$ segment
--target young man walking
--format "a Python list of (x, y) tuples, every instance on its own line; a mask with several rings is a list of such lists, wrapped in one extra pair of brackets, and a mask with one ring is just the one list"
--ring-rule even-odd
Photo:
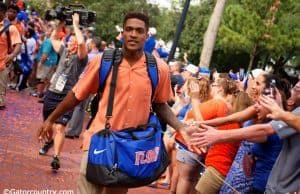
[(5, 18), (7, 10), (7, 8), (5, 4), (1, 2), (0, 3), (0, 46), (0, 99), (0, 110), (6, 109), (5, 108), (5, 95), (7, 86), (9, 70), (9, 65), (12, 64), (14, 58), (20, 53), (21, 49), (21, 38), (17, 28), (13, 25), (6, 26), (9, 24), (5, 24)]
[[(149, 18), (145, 15), (141, 13), (128, 13), (125, 17), (123, 23), (123, 35), (124, 41), (122, 49), (123, 58), (119, 66), (114, 98), (112, 118), (110, 118), (111, 128), (119, 131), (125, 128), (134, 127), (147, 123), (150, 111), (152, 90), (151, 81), (148, 75), (146, 64), (146, 58), (143, 49), (149, 27)], [(96, 93), (99, 86), (99, 72), (101, 56), (96, 56), (91, 62), (87, 70), (84, 75), (52, 114), (48, 118), (39, 130), (38, 134), (40, 139), (45, 138), (52, 129), (52, 125), (56, 118), (57, 118), (65, 112), (71, 109), (84, 99), (91, 93)], [(86, 194), (86, 193), (93, 194), (104, 193), (108, 194), (119, 193), (117, 194), (127, 193), (128, 188), (105, 187), (93, 184), (87, 181), (86, 176), (86, 171), (88, 155), (87, 151), (89, 147), (91, 136), (104, 128), (106, 119), (105, 115), (107, 106), (108, 105), (110, 85), (106, 84), (99, 104), (98, 111), (89, 129), (84, 133), (83, 148), (84, 152), (81, 164), (78, 185), (78, 189), (77, 193)], [(169, 71), (169, 67), (160, 59), (156, 59), (157, 63), (159, 81), (154, 94), (152, 105), (153, 109), (158, 115), (162, 119), (168, 124), (174, 128), (179, 130), (185, 138), (188, 139), (188, 133), (195, 128), (186, 126), (179, 121), (177, 119), (166, 102), (170, 99), (172, 94)], [(107, 83), (110, 83), (112, 71), (107, 78)]]

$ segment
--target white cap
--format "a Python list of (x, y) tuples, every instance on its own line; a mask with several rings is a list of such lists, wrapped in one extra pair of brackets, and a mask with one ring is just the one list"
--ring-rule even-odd
[(95, 29), (95, 27), (91, 26), (92, 27), (88, 27), (87, 30), (92, 31), (96, 30)]
[(171, 66), (177, 65), (177, 62), (175, 61), (171, 61), (168, 63), (170, 67)]
[(156, 35), (157, 31), (156, 28), (152, 27), (149, 28), (149, 33), (152, 35)]
[(190, 64), (186, 66), (185, 69), (187, 71), (193, 74), (197, 74), (199, 70), (198, 67), (192, 64)]
[(256, 78), (261, 74), (266, 72), (262, 69), (255, 69), (251, 71), (252, 74), (254, 78)]

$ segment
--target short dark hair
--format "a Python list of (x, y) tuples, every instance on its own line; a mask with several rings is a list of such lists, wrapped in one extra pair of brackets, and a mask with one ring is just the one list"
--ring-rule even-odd
[(149, 17), (143, 13), (137, 12), (131, 12), (126, 14), (123, 22), (123, 26), (124, 26), (127, 20), (130, 19), (137, 19), (142, 20), (145, 24), (147, 31), (149, 28)]
[(97, 48), (100, 49), (101, 48), (101, 44), (102, 40), (100, 37), (96, 36), (92, 38), (92, 40)]
[(6, 13), (7, 9), (7, 6), (4, 4), (6, 3), (0, 2), (0, 11), (5, 11)]
[(30, 28), (27, 29), (28, 36), (29, 38), (33, 37), (35, 33), (34, 29)]
[(19, 13), (20, 9), (16, 4), (12, 4), (10, 5), (9, 5), (7, 9), (10, 10), (8, 9), (13, 9), (14, 10), (18, 13)]

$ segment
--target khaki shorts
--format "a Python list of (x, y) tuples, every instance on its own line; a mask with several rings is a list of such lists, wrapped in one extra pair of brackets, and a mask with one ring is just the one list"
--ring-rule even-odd
[(210, 166), (208, 167), (207, 167), (198, 182), (195, 188), (200, 194), (214, 194), (219, 193), (219, 191), (224, 182), (223, 182), (225, 179), (225, 177), (221, 174), (214, 168)]
[(103, 187), (95, 185), (87, 180), (86, 177), (86, 172), (88, 157), (88, 151), (85, 151), (83, 155), (80, 168), (80, 172), (77, 184), (77, 194), (126, 194), (128, 190), (128, 188), (123, 188), (107, 187)]
[(3, 105), (4, 105), (4, 103), (5, 99), (4, 99), (6, 92), (7, 85), (8, 79), (8, 72), (9, 74), (8, 70), (9, 72), (8, 68), (3, 69), (5, 70), (0, 70), (0, 104)]
[(47, 79), (50, 80), (51, 77), (54, 72), (55, 66), (50, 66), (40, 65), (37, 67), (37, 71), (36, 75), (37, 79), (39, 79), (43, 81)]

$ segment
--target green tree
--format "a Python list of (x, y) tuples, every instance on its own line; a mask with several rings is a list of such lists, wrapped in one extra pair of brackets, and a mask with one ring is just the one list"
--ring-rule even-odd
[[(105, 40), (109, 41), (113, 41), (117, 35), (118, 32), (116, 31), (115, 26), (116, 25), (122, 26), (123, 17), (127, 12), (134, 11), (139, 11), (147, 14), (150, 18), (150, 26), (157, 26), (160, 17), (160, 11), (157, 6), (149, 4), (144, 0), (109, 0), (111, 1), (101, 0), (97, 1), (93, 0), (76, 0), (78, 1), (70, 0), (51, 0), (51, 8), (55, 7), (58, 5), (62, 5), (67, 6), (75, 3), (84, 5), (88, 9), (96, 12), (96, 22), (97, 23), (93, 24), (96, 28), (95, 34), (99, 36)], [(28, 4), (36, 10), (43, 14), (44, 14), (47, 8), (44, 1), (36, 0), (28, 0)]]
[[(290, 58), (299, 52), (299, 22), (292, 20), (298, 18), (299, 18), (299, 2), (290, 0), (285, 1), (271, 0), (241, 0), (239, 1), (233, 1), (227, 6), (219, 32), (217, 45), (217, 49), (221, 49), (228, 55), (234, 55), (244, 53), (248, 53), (250, 58), (249, 67), (258, 65), (259, 63), (264, 64), (270, 62), (271, 58), (277, 61), (276, 63), (279, 68)], [(277, 2), (281, 2), (278, 7), (274, 6)]]
[(188, 53), (188, 60), (194, 64), (199, 64), (200, 52), (198, 51), (202, 48), (203, 42), (203, 37), (206, 29), (208, 25), (210, 14), (211, 14), (214, 7), (214, 1), (212, 0), (204, 0), (206, 1), (202, 1), (199, 5), (194, 6), (190, 6), (185, 23), (185, 26), (183, 31), (182, 32), (181, 38), (179, 42), (179, 46), (181, 50), (181, 53), (186, 52)]
[(147, 4), (146, 0), (129, 0), (131, 1), (123, 0), (112, 0), (108, 1), (104, 0), (100, 0), (88, 6), (89, 9), (97, 11), (97, 21), (95, 25), (96, 27), (96, 34), (108, 41), (113, 41), (117, 35), (117, 30), (116, 32), (115, 25), (122, 26), (123, 18), (126, 13), (132, 11), (139, 11), (147, 14), (150, 18), (150, 26), (157, 26), (158, 22), (157, 18), (160, 14), (158, 7), (150, 4)]

